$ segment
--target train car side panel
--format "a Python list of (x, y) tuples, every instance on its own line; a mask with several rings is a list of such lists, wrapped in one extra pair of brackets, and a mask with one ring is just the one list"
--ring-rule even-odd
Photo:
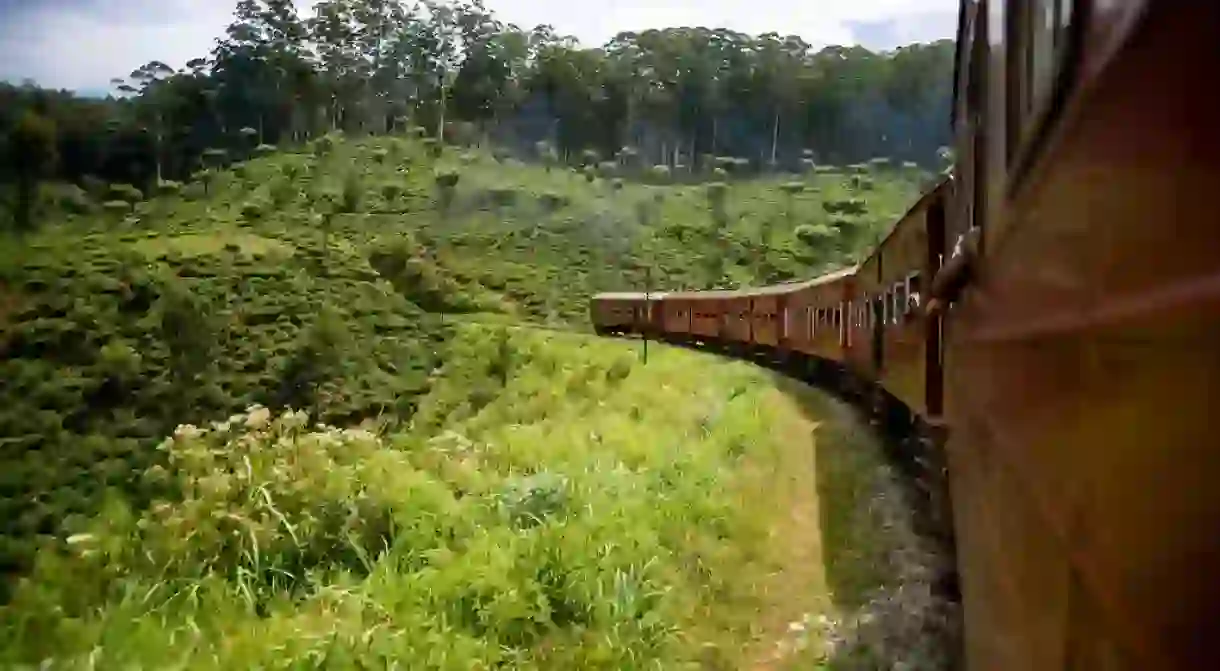
[(1220, 4), (1204, 3), (1092, 3), (1094, 20), (1133, 27), (1127, 46), (1109, 51), (1110, 60), (1068, 99), (1040, 154), (986, 205), (981, 249), (972, 277), (946, 319), (946, 359), (950, 457), (972, 669), (1210, 668), (1220, 621), (1220, 582), (1206, 577), (1220, 562), (1220, 451), (1215, 448), (1216, 398), (1220, 398), (1220, 250), (1213, 195), (1220, 180), (1220, 97), (1193, 84), (1220, 66), (1214, 38), (1220, 23)]

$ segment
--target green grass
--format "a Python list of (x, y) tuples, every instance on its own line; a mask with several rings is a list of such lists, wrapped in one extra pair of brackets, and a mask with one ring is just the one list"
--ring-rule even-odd
[[(140, 203), (129, 213), (62, 214), (31, 235), (0, 237), (0, 496), (0, 564), (4, 662), (36, 664), (50, 654), (69, 668), (93, 654), (101, 666), (273, 668), (419, 658), (432, 667), (625, 668), (692, 663), (719, 669), (754, 664), (796, 618), (834, 606), (828, 596), (885, 582), (875, 574), (842, 578), (867, 558), (836, 555), (842, 546), (872, 542), (818, 518), (808, 425), (817, 421), (757, 370), (660, 348), (645, 368), (633, 348), (562, 332), (587, 328), (587, 297), (598, 290), (642, 288), (647, 266), (656, 288), (735, 286), (807, 276), (857, 257), (915, 197), (920, 174), (871, 168), (867, 183), (848, 170), (729, 183), (713, 203), (704, 184), (647, 185), (632, 175), (591, 180), (572, 171), (498, 162), (487, 154), (449, 149), (438, 159), (405, 139), (378, 138), (256, 158), (178, 192)], [(373, 428), (376, 439), (324, 429), (277, 446), (271, 438), (201, 437), (216, 451), (189, 457), (156, 446), (184, 422), (205, 426), (254, 405), (301, 408), (325, 424)], [(438, 175), (458, 176), (450, 192), (438, 183)], [(829, 543), (823, 572), (822, 524)]]
[(795, 445), (773, 427), (801, 421), (796, 404), (778, 402), (769, 375), (744, 364), (723, 364), (683, 351), (657, 347), (645, 366), (632, 345), (468, 324), (449, 345), (452, 351), (410, 429), (385, 435), (327, 429), (310, 433), (299, 417), (234, 416), (226, 428), (181, 429), (161, 447), (169, 459), (142, 475), (157, 501), (144, 512), (116, 501), (101, 517), (77, 522), (72, 540), (58, 552), (44, 551), (37, 569), (0, 613), (0, 660), (5, 666), (51, 660), (66, 669), (87, 660), (100, 667), (287, 668), (326, 663), (338, 668), (383, 667), (392, 660), (432, 668), (671, 668), (688, 662), (735, 669), (751, 663), (761, 613), (791, 601), (792, 579), (776, 590), (772, 575), (785, 568), (788, 544), (770, 532), (805, 488), (775, 486), (808, 458), (808, 444)]

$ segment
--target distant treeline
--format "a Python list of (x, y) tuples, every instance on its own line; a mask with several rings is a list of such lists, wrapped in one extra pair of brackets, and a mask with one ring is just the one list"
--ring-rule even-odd
[(620, 34), (601, 48), (587, 49), (545, 25), (526, 30), (500, 21), (478, 1), (326, 0), (317, 4), (314, 18), (301, 19), (290, 0), (241, 0), (232, 23), (211, 53), (176, 71), (156, 60), (113, 82), (120, 96), (94, 100), (32, 86), (0, 85), (0, 181), (21, 188), (48, 178), (134, 184), (144, 188), (166, 179), (184, 180), (216, 157), (240, 158), (262, 145), (302, 141), (333, 130), (360, 133), (390, 132), (412, 126), (462, 142), (491, 140), (527, 158), (542, 152), (561, 159), (595, 152), (605, 158), (627, 154), (646, 165), (701, 166), (717, 155), (750, 159), (757, 167), (801, 168), (801, 162), (854, 163), (881, 156), (933, 166), (940, 146), (947, 145), (952, 46), (948, 40), (879, 54), (859, 47), (829, 47), (816, 52), (798, 37), (769, 34), (755, 37), (727, 30), (681, 28)]

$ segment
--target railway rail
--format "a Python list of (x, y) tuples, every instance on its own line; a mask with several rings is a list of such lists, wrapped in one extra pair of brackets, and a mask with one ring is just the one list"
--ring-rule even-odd
[(599, 333), (634, 333), (793, 363), (846, 384), (882, 414), (935, 438), (926, 455), (944, 457), (943, 507), (951, 516), (965, 620), (964, 661), (969, 669), (1001, 670), (1214, 668), (1220, 631), (1220, 453), (1213, 425), (1220, 398), (1220, 223), (1214, 200), (1220, 178), (1220, 98), (1207, 84), (1220, 69), (1220, 3), (1141, 0), (964, 0), (960, 3), (953, 112), (956, 163), (952, 175), (928, 191), (858, 265), (803, 282), (741, 290), (602, 293), (591, 300), (592, 323)]

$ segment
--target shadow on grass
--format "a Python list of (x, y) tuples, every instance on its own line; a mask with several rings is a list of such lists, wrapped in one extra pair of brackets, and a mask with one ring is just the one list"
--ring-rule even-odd
[(826, 583), (838, 616), (825, 623), (820, 633), (826, 642), (826, 652), (788, 668), (823, 668), (832, 670), (894, 668), (917, 669), (954, 669), (960, 667), (960, 627), (958, 601), (942, 589), (947, 577), (954, 574), (953, 557), (935, 538), (922, 532), (926, 527), (917, 503), (918, 489), (894, 462), (894, 437), (883, 434), (864, 413), (843, 400), (777, 372), (774, 385), (795, 400), (808, 419), (816, 424), (814, 463)]
[(806, 361), (784, 361), (719, 346), (678, 342), (674, 344), (724, 357), (749, 361), (773, 371), (773, 385), (796, 402), (804, 415), (815, 427), (813, 461), (825, 579), (835, 616), (815, 624), (802, 636), (819, 637), (825, 646), (810, 645), (777, 668), (790, 669), (865, 670), (873, 669), (948, 670), (961, 668), (960, 612), (952, 547), (927, 515), (927, 494), (920, 491), (919, 456), (924, 448), (915, 436), (886, 431), (842, 392), (841, 378)]

